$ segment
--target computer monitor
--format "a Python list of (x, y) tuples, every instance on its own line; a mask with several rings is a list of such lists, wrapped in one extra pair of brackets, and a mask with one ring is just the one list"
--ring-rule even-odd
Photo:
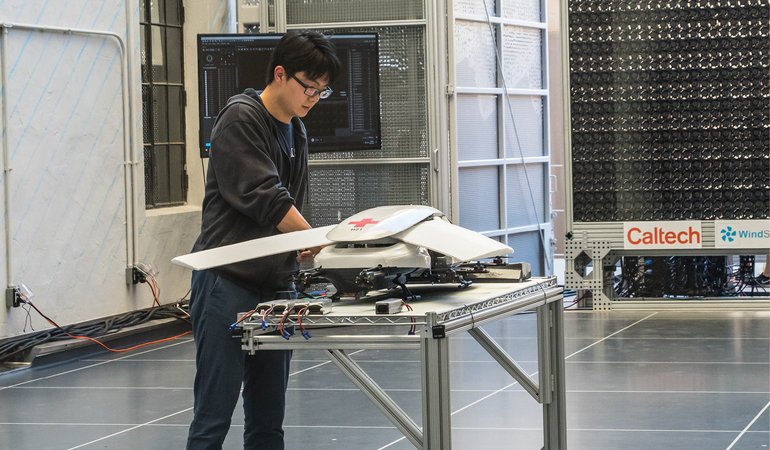
[[(331, 96), (318, 102), (311, 112), (303, 119), (308, 135), (309, 152), (365, 150), (381, 148), (380, 119), (378, 37), (376, 33), (347, 33), (330, 35), (341, 64), (341, 70), (337, 79), (331, 86), (334, 92)], [(198, 34), (198, 46), (200, 157), (208, 157), (211, 144), (210, 138), (216, 117), (231, 96), (242, 92), (247, 88), (264, 89), (271, 52), (281, 38), (282, 34)]]

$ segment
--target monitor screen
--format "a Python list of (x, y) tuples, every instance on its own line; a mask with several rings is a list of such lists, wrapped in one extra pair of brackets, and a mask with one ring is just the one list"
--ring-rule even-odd
[[(308, 135), (309, 152), (380, 149), (381, 144), (380, 127), (379, 76), (378, 38), (376, 33), (332, 34), (329, 39), (334, 43), (341, 66), (340, 74), (331, 86), (334, 92), (330, 97), (319, 101), (310, 113), (303, 119)], [(259, 90), (264, 89), (271, 52), (281, 38), (282, 34), (199, 34), (198, 41), (200, 147), (201, 157), (207, 157), (211, 146), (210, 136), (217, 115), (230, 97), (250, 87)]]

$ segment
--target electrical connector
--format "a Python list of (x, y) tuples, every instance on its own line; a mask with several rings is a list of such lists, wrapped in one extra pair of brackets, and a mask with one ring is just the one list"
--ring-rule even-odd
[(21, 306), (22, 303), (26, 303), (34, 297), (34, 293), (24, 284), (18, 285), (13, 285), (6, 288), (6, 307), (9, 308), (13, 307), (13, 308)]
[(155, 277), (159, 272), (153, 264), (138, 263), (134, 266), (130, 266), (126, 268), (126, 284), (133, 285), (142, 283), (146, 283), (148, 277)]

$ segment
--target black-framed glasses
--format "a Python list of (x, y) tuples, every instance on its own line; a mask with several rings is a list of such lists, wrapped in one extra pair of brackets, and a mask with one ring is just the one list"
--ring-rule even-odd
[(292, 74), (288, 75), (304, 88), (304, 92), (306, 96), (313, 97), (318, 96), (322, 99), (328, 98), (333, 92), (331, 88), (327, 86), (325, 89), (321, 90), (310, 86), (305, 83), (296, 77)]

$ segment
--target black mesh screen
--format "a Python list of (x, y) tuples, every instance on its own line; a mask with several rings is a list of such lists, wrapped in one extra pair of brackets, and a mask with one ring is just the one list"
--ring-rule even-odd
[(676, 0), (664, 1), (632, 0), (569, 0), (569, 34), (572, 131), (573, 221), (582, 222), (646, 220), (723, 219), (754, 219), (770, 217), (770, 9), (766, 0)]

